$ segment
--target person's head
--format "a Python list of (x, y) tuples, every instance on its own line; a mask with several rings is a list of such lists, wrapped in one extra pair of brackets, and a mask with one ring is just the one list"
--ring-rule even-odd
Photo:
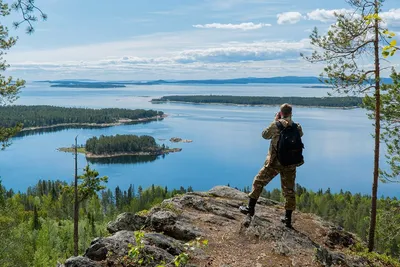
[(286, 104), (281, 105), (280, 110), (282, 117), (285, 118), (290, 117), (292, 114), (292, 106), (290, 104), (284, 103)]

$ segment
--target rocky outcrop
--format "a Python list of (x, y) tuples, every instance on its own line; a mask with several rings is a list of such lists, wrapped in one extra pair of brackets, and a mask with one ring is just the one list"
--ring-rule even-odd
[(180, 143), (178, 142), (187, 143), (192, 143), (193, 141), (188, 139), (184, 139), (177, 137), (172, 137), (174, 138), (170, 138), (170, 142), (175, 143)]
[(131, 213), (123, 213), (118, 216), (116, 220), (108, 224), (107, 229), (112, 234), (122, 230), (134, 231), (139, 230), (146, 224), (146, 217)]
[(310, 214), (294, 213), (294, 229), (288, 229), (280, 221), (280, 216), (284, 211), (283, 207), (278, 202), (260, 198), (256, 210), (256, 215), (251, 219), (243, 215), (238, 211), (238, 207), (248, 199), (246, 194), (232, 188), (224, 186), (217, 186), (209, 191), (192, 193), (166, 200), (145, 214), (124, 213), (118, 216), (115, 221), (109, 223), (107, 228), (111, 236), (94, 239), (83, 257), (70, 258), (65, 264), (66, 267), (97, 266), (122, 266), (120, 259), (127, 255), (129, 250), (129, 245), (136, 245), (134, 232), (143, 228), (146, 232), (142, 240), (144, 249), (153, 259), (150, 263), (141, 266), (156, 266), (156, 262), (172, 263), (175, 256), (185, 251), (185, 242), (201, 237), (208, 239), (209, 245), (206, 250), (196, 249), (192, 254), (191, 262), (192, 266), (216, 266), (235, 267), (254, 266), (258, 267), (267, 266), (373, 266), (366, 259), (346, 254), (346, 249), (355, 243), (357, 239), (353, 234), (344, 231)]
[(93, 261), (92, 261), (86, 257), (72, 257), (67, 260), (65, 264), (65, 267), (84, 267), (82, 266), (89, 267), (98, 267), (102, 266), (100, 264)]

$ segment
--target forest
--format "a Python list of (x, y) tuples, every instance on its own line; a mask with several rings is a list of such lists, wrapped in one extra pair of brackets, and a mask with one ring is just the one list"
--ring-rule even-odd
[[(344, 192), (342, 190), (338, 193), (332, 193), (329, 187), (326, 191), (320, 190), (314, 192), (296, 184), (296, 197), (298, 210), (302, 212), (315, 214), (327, 221), (333, 222), (334, 224), (343, 228), (347, 231), (355, 233), (366, 243), (368, 237), (369, 219), (370, 214), (371, 196), (367, 195), (362, 195), (358, 193), (354, 194), (348, 191)], [(400, 260), (400, 201), (396, 197), (392, 198), (382, 196), (378, 201), (377, 223), (376, 236), (376, 251), (389, 255)], [(277, 189), (270, 191), (264, 190), (262, 196), (271, 199), (282, 202), (284, 201), (281, 190)], [(243, 189), (244, 192), (249, 192), (250, 188), (248, 187)]]
[(118, 135), (113, 136), (106, 136), (102, 135), (98, 138), (99, 137), (92, 137), (86, 141), (85, 150), (90, 153), (98, 155), (107, 154), (127, 153), (140, 152), (155, 152), (160, 151), (166, 148), (165, 146), (159, 146), (153, 137), (145, 135), (144, 136), (130, 135)]
[[(7, 189), (0, 184), (0, 266), (7, 267), (53, 267), (73, 255), (73, 197), (69, 190), (64, 190), (68, 183), (60, 181), (47, 181), (41, 180), (35, 185), (29, 188), (24, 192), (15, 192), (11, 189)], [(106, 225), (110, 221), (115, 219), (117, 215), (123, 212), (136, 212), (148, 209), (165, 199), (194, 190), (190, 187), (170, 190), (166, 187), (152, 186), (145, 190), (140, 186), (132, 185), (125, 189), (117, 187), (113, 190), (109, 189), (104, 190), (81, 203), (79, 214), (79, 253), (83, 254), (85, 249), (95, 237), (107, 235)]]
[[(54, 267), (58, 262), (62, 262), (73, 254), (73, 197), (70, 191), (66, 190), (68, 183), (61, 181), (48, 181), (40, 180), (37, 184), (29, 188), (24, 192), (15, 192), (0, 185), (0, 260), (0, 266), (8, 267), (15, 266)], [(127, 188), (105, 189), (80, 203), (79, 240), (80, 255), (94, 238), (107, 235), (106, 225), (110, 221), (115, 219), (117, 215), (123, 212), (137, 212), (149, 209), (165, 200), (176, 195), (194, 191), (192, 187), (169, 190), (168, 188), (153, 185), (146, 189), (139, 186), (131, 185)], [(367, 236), (370, 196), (347, 192), (333, 193), (329, 190), (313, 192), (297, 184), (296, 189), (298, 209), (303, 212), (313, 213), (342, 227), (357, 234), (364, 240)], [(377, 251), (388, 254), (395, 258), (400, 258), (400, 232), (395, 230), (400, 224), (400, 202), (395, 198), (387, 198), (381, 197), (379, 200), (377, 237)], [(263, 196), (278, 201), (284, 201), (280, 190), (276, 189), (270, 191), (264, 190)], [(243, 192), (248, 192), (250, 188), (244, 188)]]
[(190, 95), (192, 96), (177, 95), (173, 96), (164, 96), (159, 99), (152, 99), (153, 103), (170, 101), (177, 102), (200, 103), (215, 104), (213, 103), (224, 104), (249, 105), (280, 105), (284, 103), (288, 103), (299, 106), (318, 107), (346, 108), (359, 107), (362, 103), (362, 97), (274, 97), (252, 96), (240, 96), (218, 95)]
[(11, 105), (13, 106), (0, 106), (0, 127), (13, 127), (21, 122), (24, 128), (33, 127), (42, 127), (63, 124), (80, 124), (91, 123), (95, 124), (116, 123), (122, 119), (135, 120), (152, 118), (156, 116), (162, 116), (164, 112), (160, 111), (139, 109), (132, 110), (128, 109), (108, 108), (104, 109), (72, 108), (40, 105), (34, 106)]

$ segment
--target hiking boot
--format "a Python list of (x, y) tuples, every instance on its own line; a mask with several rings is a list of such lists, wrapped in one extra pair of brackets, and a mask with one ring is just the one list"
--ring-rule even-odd
[(293, 229), (292, 222), (292, 212), (294, 211), (290, 210), (286, 210), (285, 217), (284, 215), (281, 219), (282, 223), (284, 223), (287, 228)]
[(255, 212), (255, 207), (257, 200), (252, 198), (249, 199), (249, 204), (246, 206), (240, 206), (239, 208), (240, 212), (246, 215), (253, 216), (254, 216)]
[(248, 215), (252, 217), (253, 215), (254, 217), (255, 211), (254, 207), (244, 206), (240, 206), (239, 208), (240, 212), (246, 215)]

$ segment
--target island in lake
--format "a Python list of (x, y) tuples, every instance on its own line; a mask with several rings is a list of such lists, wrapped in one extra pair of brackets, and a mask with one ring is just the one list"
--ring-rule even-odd
[[(164, 145), (158, 145), (153, 137), (145, 135), (144, 136), (130, 135), (124, 135), (106, 136), (102, 135), (99, 137), (93, 137), (87, 140), (85, 146), (77, 147), (77, 152), (85, 154), (87, 158), (106, 158), (126, 156), (147, 156), (151, 155), (156, 156), (163, 155), (175, 152), (180, 152), (182, 148), (170, 148)], [(72, 147), (68, 148), (59, 148), (58, 151), (74, 153), (75, 152), (75, 148)]]
[(220, 95), (174, 95), (172, 96), (164, 96), (159, 99), (152, 99), (151, 103), (176, 102), (185, 103), (208, 104), (223, 104), (246, 105), (280, 105), (284, 103), (289, 103), (297, 106), (314, 107), (348, 108), (360, 107), (362, 104), (362, 97), (282, 97), (260, 96), (242, 96)]
[(180, 143), (178, 142), (185, 143), (192, 143), (193, 141), (189, 139), (184, 139), (177, 137), (172, 137), (174, 138), (170, 138), (170, 142), (175, 143)]
[[(92, 88), (102, 88), (125, 87), (125, 85), (139, 85), (143, 86), (160, 85), (207, 85), (236, 84), (278, 84), (315, 84), (324, 85), (324, 78), (309, 76), (285, 76), (281, 77), (267, 77), (263, 78), (251, 77), (242, 78), (224, 79), (191, 80), (157, 80), (135, 81), (97, 81), (84, 79), (76, 80), (58, 80), (36, 81), (43, 83), (50, 83), (52, 87), (69, 87)], [(387, 83), (392, 83), (392, 78), (381, 78), (382, 82)]]
[(57, 82), (50, 82), (51, 84), (50, 88), (51, 87), (71, 88), (122, 88), (126, 87), (126, 85), (117, 83), (103, 82), (90, 82), (70, 81), (59, 81)]
[(60, 127), (74, 127), (78, 126), (97, 127), (106, 127), (139, 122), (143, 122), (161, 119), (163, 119), (166, 115), (161, 111), (138, 109), (126, 109), (112, 108), (100, 109), (78, 108), (71, 108), (41, 105), (39, 106), (29, 106), (15, 105), (13, 106), (0, 106), (0, 127), (13, 127), (21, 123), (23, 124), (23, 131), (29, 131), (41, 129)]

